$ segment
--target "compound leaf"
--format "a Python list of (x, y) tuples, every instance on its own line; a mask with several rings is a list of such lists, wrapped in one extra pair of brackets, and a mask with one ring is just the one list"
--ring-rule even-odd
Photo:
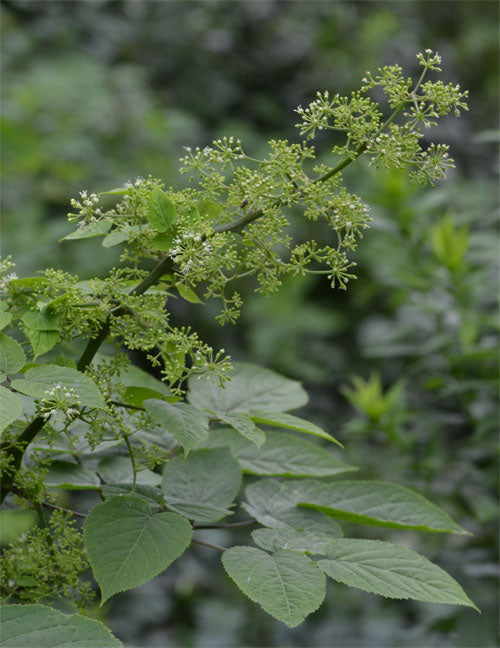
[(260, 549), (250, 547), (236, 546), (225, 551), (222, 557), (224, 568), (244, 594), (257, 603), (267, 612), (290, 627), (295, 627), (320, 606), (324, 599), (326, 585), (324, 576), (311, 560), (297, 552), (284, 550), (280, 550), (271, 555)]
[(114, 594), (140, 585), (162, 572), (187, 549), (190, 543), (192, 531), (191, 526), (185, 518), (175, 513), (168, 512), (152, 514), (150, 506), (144, 499), (128, 495), (123, 495), (106, 500), (92, 509), (86, 519), (84, 526), (84, 538), (86, 550), (96, 579), (101, 589), (102, 597), (101, 605)]
[(328, 483), (311, 480), (288, 482), (287, 489), (294, 492), (294, 498), (298, 506), (314, 509), (333, 517), (359, 523), (385, 527), (404, 528), (433, 532), (448, 532), (461, 534), (468, 533), (458, 525), (442, 510), (414, 491), (391, 483), (372, 481), (344, 481), (336, 483)]
[(327, 534), (331, 537), (342, 537), (342, 531), (338, 524), (318, 511), (301, 509), (296, 506), (297, 498), (296, 493), (291, 489), (287, 488), (287, 483), (282, 483), (277, 480), (265, 479), (254, 483), (246, 488), (245, 493), (247, 501), (242, 505), (250, 515), (263, 525), (270, 528), (303, 529), (314, 533)]
[(401, 599), (414, 599), (422, 601), (470, 606), (477, 609), (473, 602), (469, 599), (461, 587), (448, 573), (419, 554), (407, 548), (387, 542), (370, 540), (345, 538), (331, 541), (326, 552), (328, 558), (317, 561), (317, 565), (331, 578), (341, 583), (390, 598)]

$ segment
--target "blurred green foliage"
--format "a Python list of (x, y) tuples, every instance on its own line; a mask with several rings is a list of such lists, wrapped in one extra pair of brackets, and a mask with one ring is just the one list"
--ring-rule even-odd
[[(496, 239), (497, 201), (498, 4), (493, 1), (430, 2), (418, 1), (241, 1), (3, 0), (2, 5), (2, 46), (3, 254), (13, 254), (20, 274), (32, 274), (46, 264), (79, 273), (83, 279), (117, 262), (91, 240), (87, 245), (53, 244), (71, 229), (64, 217), (70, 198), (83, 188), (98, 191), (150, 173), (177, 187), (184, 183), (176, 173), (183, 145), (204, 145), (224, 134), (243, 138), (247, 149), (258, 154), (269, 136), (297, 139), (291, 109), (310, 100), (316, 90), (350, 91), (369, 68), (396, 62), (414, 70), (416, 52), (429, 46), (443, 54), (448, 77), (470, 90), (470, 111), (459, 120), (446, 121), (434, 137), (449, 142), (458, 167), (446, 184), (427, 192), (410, 185), (403, 174), (374, 175), (358, 164), (346, 175), (353, 189), (372, 205), (374, 221), (357, 253), (358, 278), (347, 293), (332, 292), (326, 283), (309, 278), (289, 283), (276, 298), (250, 297), (238, 327), (221, 329), (214, 320), (201, 319), (196, 306), (174, 306), (176, 318), (189, 321), (214, 348), (224, 346), (236, 359), (251, 360), (305, 381), (312, 397), (309, 415), (326, 425), (346, 443), (346, 462), (364, 466), (363, 475), (414, 485), (446, 508), (474, 536), (445, 543), (437, 535), (428, 554), (458, 578), (482, 610), (482, 616), (437, 606), (380, 600), (368, 594), (333, 587), (331, 608), (325, 607), (292, 632), (234, 596), (228, 583), (213, 579), (215, 555), (200, 547), (198, 561), (187, 555), (161, 577), (104, 608), (115, 632), (131, 646), (450, 646), (497, 646), (497, 539), (498, 319), (496, 307), (498, 260)], [(221, 544), (229, 542), (225, 531), (209, 532), (206, 539)]]

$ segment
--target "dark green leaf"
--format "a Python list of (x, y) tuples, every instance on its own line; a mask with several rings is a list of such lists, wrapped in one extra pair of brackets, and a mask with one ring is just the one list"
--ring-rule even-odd
[(3, 333), (0, 333), (0, 372), (7, 374), (17, 373), (24, 365), (26, 361), (26, 357), (20, 344), (15, 340), (9, 336)]

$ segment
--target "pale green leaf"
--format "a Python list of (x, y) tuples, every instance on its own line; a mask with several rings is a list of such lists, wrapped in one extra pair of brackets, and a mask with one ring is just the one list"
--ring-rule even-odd
[(398, 545), (380, 541), (345, 538), (331, 541), (327, 553), (328, 559), (319, 560), (317, 564), (329, 577), (341, 583), (390, 598), (401, 599), (414, 599), (422, 601), (470, 606), (478, 610), (457, 582), (445, 571), (414, 551)]
[(0, 545), (5, 546), (15, 541), (21, 534), (26, 532), (37, 522), (38, 518), (35, 512), (31, 511), (24, 511), (17, 509), (15, 510), (4, 510), (0, 511)]
[(297, 552), (281, 550), (271, 555), (259, 549), (241, 546), (236, 546), (225, 551), (222, 557), (224, 568), (244, 594), (257, 603), (268, 613), (290, 627), (295, 627), (320, 606), (324, 599), (326, 585), (324, 576), (311, 560)]
[(172, 246), (175, 235), (176, 235), (175, 230), (171, 230), (163, 233), (160, 233), (151, 239), (151, 243), (158, 249), (165, 252), (168, 252)]
[(193, 289), (188, 286), (181, 284), (177, 284), (176, 287), (181, 297), (187, 301), (191, 303), (195, 303), (202, 304), (202, 300), (196, 294)]
[(178, 403), (172, 404), (164, 401), (156, 400), (145, 400), (144, 406), (154, 422), (165, 428), (183, 447), (186, 455), (193, 449), (201, 445), (208, 436), (209, 419), (207, 415), (189, 404), (183, 403)]
[(60, 239), (61, 241), (68, 240), (74, 240), (90, 238), (106, 234), (110, 229), (112, 224), (110, 220), (102, 220), (82, 227)]
[(175, 458), (164, 467), (162, 487), (168, 507), (201, 523), (209, 523), (220, 519), (232, 513), (227, 508), (231, 505), (239, 490), (241, 482), (241, 472), (240, 467), (227, 448), (214, 448), (193, 451), (186, 459), (180, 456)]
[(94, 575), (101, 589), (102, 597), (101, 604), (118, 592), (139, 586), (162, 572), (185, 551), (191, 541), (192, 528), (187, 519), (175, 513), (167, 512), (152, 514), (150, 506), (142, 499), (134, 496), (122, 495), (105, 501), (92, 509), (85, 520), (84, 529), (85, 546)]
[(255, 410), (270, 412), (279, 412), (294, 409), (302, 406), (307, 403), (308, 397), (299, 382), (286, 378), (274, 372), (255, 365), (243, 363), (234, 363), (234, 369), (228, 382), (222, 387), (213, 384), (208, 378), (199, 379), (192, 377), (189, 381), (188, 401), (199, 409), (206, 409), (221, 412), (248, 412)]
[(285, 432), (267, 431), (265, 443), (259, 448), (240, 436), (234, 434), (230, 429), (221, 428), (211, 431), (209, 438), (204, 445), (212, 447), (219, 446), (228, 446), (244, 471), (251, 474), (267, 476), (300, 477), (326, 477), (358, 469), (339, 461), (327, 450), (316, 444)]
[(157, 391), (144, 387), (127, 387), (123, 395), (122, 400), (127, 403), (136, 407), (142, 407), (145, 400), (153, 399), (157, 400), (161, 400), (163, 398), (163, 394)]
[(263, 525), (272, 528), (282, 528), (303, 529), (313, 533), (326, 534), (335, 537), (342, 537), (342, 531), (338, 524), (318, 511), (301, 509), (296, 506), (297, 496), (293, 489), (287, 488), (288, 482), (282, 482), (272, 479), (258, 480), (245, 489), (246, 502), (242, 505), (250, 515)]
[(26, 359), (24, 352), (20, 344), (15, 340), (9, 336), (3, 333), (0, 333), (0, 372), (7, 374), (17, 373), (24, 366)]
[(153, 486), (141, 484), (136, 484), (134, 489), (132, 481), (127, 483), (111, 484), (103, 485), (101, 490), (106, 499), (122, 495), (133, 495), (144, 500), (153, 506), (164, 505), (164, 500), (163, 493), (160, 489)]
[(326, 439), (333, 442), (342, 447), (344, 446), (339, 441), (323, 430), (314, 424), (308, 421), (286, 413), (264, 412), (257, 412), (253, 411), (248, 413), (254, 422), (267, 425), (280, 427), (297, 431)]
[(93, 408), (104, 408), (105, 404), (102, 396), (96, 384), (86, 375), (74, 369), (47, 364), (33, 367), (26, 372), (26, 379), (19, 379), (12, 382), (12, 387), (24, 394), (40, 399), (46, 397), (46, 392), (54, 387), (54, 385), (60, 383), (65, 387), (74, 389), (76, 395), (77, 395), (82, 406)]
[(8, 389), (0, 385), (0, 432), (1, 432), (21, 415), (22, 411), (22, 400)]
[(30, 311), (23, 314), (22, 320), (26, 327), (38, 331), (61, 331), (61, 326), (57, 315), (48, 313), (42, 313), (38, 311)]
[(50, 607), (30, 604), (26, 605), (17, 604), (1, 606), (0, 611), (0, 621), (1, 629), (0, 648), (121, 648), (122, 644), (100, 621), (78, 614), (64, 614)]
[(343, 481), (335, 483), (328, 483), (311, 480), (288, 482), (287, 489), (293, 491), (295, 500), (300, 507), (312, 508), (332, 517), (370, 525), (397, 528), (405, 528), (433, 532), (449, 532), (463, 534), (467, 532), (454, 522), (446, 513), (419, 494), (409, 489), (390, 483), (374, 481)]
[(12, 314), (9, 312), (0, 312), (0, 330), (2, 330), (11, 322), (12, 318)]
[[(254, 447), (255, 445), (259, 449), (266, 440), (266, 434), (258, 428), (249, 416), (243, 413), (233, 413), (213, 412), (220, 420), (229, 425), (238, 432), (243, 437), (249, 441)], [(244, 446), (246, 449), (247, 445), (245, 442)], [(240, 437), (234, 437), (238, 440)]]
[(164, 191), (157, 187), (152, 191), (147, 204), (147, 217), (149, 222), (155, 230), (161, 233), (167, 231), (174, 223), (176, 219), (176, 210), (174, 204)]
[(96, 473), (89, 469), (79, 464), (68, 461), (56, 460), (50, 464), (45, 480), (45, 484), (50, 487), (63, 488), (74, 490), (98, 489), (100, 486), (100, 481)]
[(324, 555), (334, 537), (340, 537), (333, 534), (315, 533), (306, 530), (288, 529), (284, 528), (274, 529), (267, 528), (265, 529), (258, 529), (252, 532), (252, 537), (255, 543), (265, 550), (272, 552), (281, 549), (286, 549), (304, 552), (310, 554), (320, 554)]
[[(156, 392), (158, 392), (164, 396), (170, 396), (171, 393), (166, 384), (145, 371), (131, 364), (120, 370), (119, 380), (125, 387), (136, 387), (147, 388)], [(100, 357), (107, 357), (103, 354), (98, 354)]]
[[(126, 456), (113, 455), (104, 458), (98, 463), (97, 472), (107, 484), (112, 484), (133, 482), (133, 469), (130, 457)], [(161, 481), (161, 476), (148, 469), (138, 471), (136, 478), (137, 484), (150, 485), (157, 486)]]
[(33, 357), (35, 358), (46, 353), (56, 345), (60, 339), (60, 332), (55, 330), (44, 331), (26, 328), (25, 332), (29, 340), (33, 350)]
[(107, 248), (115, 246), (123, 242), (128, 240), (131, 235), (137, 234), (140, 230), (140, 226), (128, 226), (121, 229), (115, 229), (104, 238), (101, 244), (103, 247)]

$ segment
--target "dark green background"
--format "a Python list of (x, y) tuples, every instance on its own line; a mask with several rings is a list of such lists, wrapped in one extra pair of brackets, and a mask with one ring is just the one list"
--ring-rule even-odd
[[(480, 1), (272, 1), (39, 1), (2, 1), (2, 254), (12, 254), (20, 277), (51, 264), (86, 277), (103, 273), (117, 261), (95, 241), (55, 244), (71, 228), (65, 218), (70, 199), (82, 189), (98, 192), (148, 173), (177, 188), (186, 181), (176, 173), (183, 145), (204, 145), (224, 134), (242, 137), (246, 150), (258, 153), (270, 137), (297, 138), (293, 108), (311, 100), (318, 89), (343, 93), (356, 89), (365, 70), (398, 61), (410, 74), (416, 71), (415, 53), (428, 47), (441, 52), (445, 79), (470, 89), (470, 111), (457, 120), (447, 119), (427, 137), (448, 142), (458, 165), (444, 185), (424, 190), (410, 185), (403, 174), (384, 175), (358, 163), (346, 173), (347, 184), (372, 206), (374, 221), (356, 256), (359, 278), (346, 293), (331, 291), (325, 283), (313, 279), (287, 282), (279, 295), (267, 300), (254, 294), (248, 284), (245, 312), (236, 327), (220, 329), (212, 318), (215, 308), (174, 305), (173, 318), (191, 322), (214, 347), (224, 346), (234, 358), (259, 363), (302, 380), (312, 397), (307, 414), (345, 442), (345, 460), (361, 467), (359, 478), (378, 478), (413, 486), (450, 512), (474, 536), (452, 537), (349, 528), (351, 535), (392, 539), (421, 552), (455, 575), (484, 613), (480, 616), (468, 609), (386, 600), (330, 583), (326, 603), (300, 627), (291, 631), (239, 596), (222, 571), (217, 556), (202, 548), (184, 557), (163, 576), (130, 593), (116, 596), (103, 610), (96, 610), (128, 646), (207, 646), (415, 647), (496, 646), (498, 575), (496, 560), (497, 321), (496, 312), (497, 279), (498, 3)], [(469, 247), (461, 267), (451, 273), (433, 253), (429, 232), (447, 216), (469, 229)], [(374, 397), (385, 409), (380, 416), (353, 406), (343, 394), (354, 373), (367, 380), (374, 371), (386, 393), (396, 384), (391, 398)], [(212, 540), (228, 544), (239, 541), (220, 532)], [(320, 139), (318, 146), (327, 151), (329, 142)]]

